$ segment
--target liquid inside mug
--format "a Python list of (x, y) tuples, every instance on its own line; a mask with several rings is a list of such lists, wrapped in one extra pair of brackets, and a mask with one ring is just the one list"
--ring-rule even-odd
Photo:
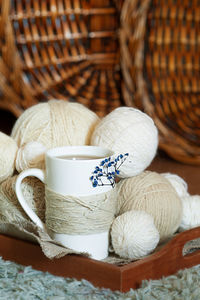
[(108, 230), (104, 232), (92, 234), (66, 234), (54, 232), (48, 229), (28, 204), (22, 193), (21, 185), (23, 178), (30, 176), (34, 176), (41, 180), (45, 184), (45, 188), (49, 188), (54, 192), (63, 195), (69, 195), (77, 197), (96, 195), (110, 191), (114, 187), (115, 181), (114, 171), (103, 175), (102, 169), (107, 163), (107, 168), (113, 164), (112, 160), (113, 152), (105, 148), (94, 146), (68, 146), (64, 147), (59, 147), (48, 150), (45, 155), (45, 171), (40, 169), (28, 169), (19, 174), (17, 179), (15, 188), (17, 197), (23, 209), (34, 223), (41, 228), (46, 230), (52, 238), (69, 248), (81, 252), (86, 252), (90, 254), (92, 258), (101, 260), (108, 256), (109, 233)]

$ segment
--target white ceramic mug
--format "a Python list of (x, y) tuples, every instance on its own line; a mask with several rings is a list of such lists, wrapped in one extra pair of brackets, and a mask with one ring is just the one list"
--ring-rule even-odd
[[(22, 207), (33, 222), (40, 227), (47, 230), (52, 238), (67, 247), (80, 252), (86, 252), (90, 254), (93, 259), (104, 259), (108, 254), (108, 250), (109, 238), (108, 231), (102, 233), (85, 235), (69, 234), (50, 232), (28, 204), (22, 193), (21, 187), (21, 183), (24, 178), (28, 176), (34, 176), (38, 178), (49, 188), (55, 192), (62, 195), (81, 196), (89, 196), (107, 192), (113, 188), (115, 181), (114, 171), (110, 176), (103, 176), (100, 173), (104, 165), (110, 161), (112, 161), (111, 157), (113, 152), (105, 148), (94, 146), (67, 146), (47, 150), (45, 157), (45, 163), (46, 167), (45, 171), (40, 169), (28, 169), (22, 172), (18, 177), (16, 183), (16, 195)], [(97, 177), (99, 173), (102, 176)]]

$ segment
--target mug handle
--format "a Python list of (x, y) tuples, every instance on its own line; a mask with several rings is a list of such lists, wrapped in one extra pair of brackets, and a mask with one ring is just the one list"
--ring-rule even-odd
[(42, 229), (45, 229), (45, 225), (36, 214), (28, 204), (23, 195), (21, 187), (21, 182), (22, 184), (23, 179), (29, 176), (33, 176), (37, 178), (43, 182), (44, 184), (45, 178), (45, 174), (43, 170), (35, 168), (31, 168), (33, 169), (28, 169), (20, 173), (17, 178), (15, 185), (15, 191), (19, 202), (26, 213), (29, 217), (36, 225)]

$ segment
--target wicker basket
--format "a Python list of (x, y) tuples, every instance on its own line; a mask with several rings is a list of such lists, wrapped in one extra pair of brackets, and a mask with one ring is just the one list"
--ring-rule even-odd
[(117, 35), (117, 30), (119, 26), (118, 10), (120, 1), (110, 0), (0, 0), (0, 107), (8, 109), (18, 116), (28, 107), (40, 101), (45, 101), (51, 98), (60, 98), (73, 101), (77, 101), (87, 106), (101, 116), (105, 115), (113, 109), (121, 105), (119, 50)]
[[(28, 107), (41, 101), (46, 101), (51, 98), (59, 98), (82, 103), (102, 116), (119, 106), (124, 104), (121, 95), (121, 81), (123, 88), (123, 98), (126, 105), (139, 107), (153, 117), (160, 132), (160, 148), (164, 149), (169, 155), (180, 161), (195, 164), (200, 164), (200, 96), (199, 77), (200, 61), (199, 57), (200, 7), (199, 0), (171, 0), (167, 1), (162, 0), (20, 0), (0, 0), (0, 107), (10, 110), (17, 117)], [(121, 25), (120, 34), (122, 82), (120, 72), (119, 49), (118, 41), (119, 12), (121, 12)]]
[(124, 100), (128, 106), (136, 106), (144, 110), (153, 117), (160, 132), (160, 148), (164, 149), (170, 156), (182, 162), (196, 164), (200, 165), (200, 50), (200, 0), (146, 0), (142, 1), (136, 0), (126, 0), (122, 9), (120, 38), (121, 48), (122, 70), (124, 79), (123, 90)]

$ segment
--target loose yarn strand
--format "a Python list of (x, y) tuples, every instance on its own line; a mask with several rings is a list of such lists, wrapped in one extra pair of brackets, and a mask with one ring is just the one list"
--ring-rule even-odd
[(116, 210), (116, 190), (114, 189), (106, 193), (95, 195), (80, 197), (76, 197), (69, 195), (63, 195), (56, 193), (50, 189), (46, 187), (45, 191), (46, 209), (46, 224), (49, 229), (57, 233), (70, 234), (91, 234), (103, 232), (108, 231), (114, 219)]

